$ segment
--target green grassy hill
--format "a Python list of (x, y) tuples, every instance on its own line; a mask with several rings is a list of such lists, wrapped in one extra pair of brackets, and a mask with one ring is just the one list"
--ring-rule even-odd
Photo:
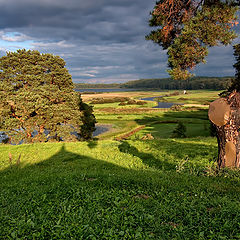
[[(147, 141), (130, 140), (120, 142), (111, 140), (73, 143), (52, 143), (12, 146), (8, 145), (0, 145), (0, 190), (0, 239), (7, 239), (171, 239), (240, 239), (240, 207), (239, 203), (240, 187), (240, 179), (239, 172), (226, 171), (217, 176), (213, 172), (214, 163), (217, 153), (217, 144), (215, 138), (198, 138), (183, 139), (163, 139)], [(13, 160), (9, 163), (9, 151)]]

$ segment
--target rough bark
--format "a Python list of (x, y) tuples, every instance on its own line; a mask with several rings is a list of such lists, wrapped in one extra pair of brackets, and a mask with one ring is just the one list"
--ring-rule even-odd
[(209, 113), (209, 119), (215, 124), (217, 133), (218, 147), (218, 167), (221, 168), (225, 167), (234, 168), (240, 168), (240, 138), (239, 134), (240, 122), (240, 92), (234, 91), (226, 98), (222, 98), (217, 100), (210, 104)]

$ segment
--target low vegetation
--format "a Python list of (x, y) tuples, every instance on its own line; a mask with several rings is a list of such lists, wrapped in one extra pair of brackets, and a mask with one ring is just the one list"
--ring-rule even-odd
[[(194, 98), (195, 110), (190, 110), (184, 104), (180, 110), (166, 110), (151, 108), (157, 103), (151, 102), (144, 106), (131, 105), (119, 106), (119, 102), (100, 104), (93, 104), (94, 113), (98, 124), (107, 124), (112, 126), (110, 131), (99, 136), (95, 140), (84, 142), (41, 143), (17, 145), (0, 144), (0, 223), (1, 239), (187, 239), (240, 239), (240, 209), (239, 205), (240, 183), (240, 172), (231, 170), (216, 171), (217, 142), (215, 138), (210, 136), (210, 126), (206, 108), (199, 103), (200, 95), (210, 99), (218, 97), (217, 92), (190, 92), (186, 95), (180, 95), (165, 97), (168, 99), (184, 97), (187, 104)], [(125, 97), (138, 102), (143, 93), (125, 93)], [(174, 129), (184, 133), (186, 137), (172, 136)], [(162, 93), (148, 92), (145, 96), (158, 96)], [(107, 98), (110, 94), (102, 94), (102, 98)], [(179, 127), (179, 121), (184, 125)]]
[[(1, 190), (0, 194), (1, 202), (0, 215), (1, 221), (0, 230), (2, 238), (23, 239), (37, 239), (41, 238), (52, 239), (168, 239), (237, 239), (239, 235), (239, 223), (240, 213), (239, 202), (240, 186), (238, 173), (227, 171), (215, 177), (214, 166), (214, 160), (217, 150), (215, 138), (194, 138), (192, 139), (172, 139), (141, 141), (94, 141), (79, 143), (53, 143), (13, 146), (6, 145), (0, 146), (1, 162)], [(9, 151), (13, 160), (9, 163)], [(17, 162), (21, 153), (21, 161)]]
[(120, 103), (127, 101), (131, 100), (130, 99), (129, 97), (119, 97), (107, 98), (101, 97), (103, 98), (93, 98), (90, 103), (91, 104), (101, 104), (110, 103), (114, 103), (118, 102), (116, 103), (122, 102)]

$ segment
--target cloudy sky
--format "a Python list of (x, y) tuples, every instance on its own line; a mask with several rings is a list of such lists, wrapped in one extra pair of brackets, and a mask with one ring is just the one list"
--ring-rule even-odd
[[(151, 29), (148, 25), (149, 14), (155, 4), (155, 0), (38, 0), (0, 0), (0, 56), (5, 55), (5, 51), (15, 51), (20, 48), (35, 49), (43, 53), (50, 53), (61, 56), (67, 62), (67, 67), (72, 75), (74, 82), (89, 82), (93, 83), (98, 82), (112, 83), (145, 78), (158, 78), (169, 77), (166, 72), (167, 66), (167, 59), (166, 52), (152, 42), (145, 40), (145, 36), (149, 33)], [(199, 76), (233, 76), (235, 71), (232, 66), (234, 61), (232, 46), (226, 47), (215, 47), (211, 49), (207, 60), (207, 64), (198, 66), (194, 73)], [(238, 38), (234, 43), (240, 42)]]

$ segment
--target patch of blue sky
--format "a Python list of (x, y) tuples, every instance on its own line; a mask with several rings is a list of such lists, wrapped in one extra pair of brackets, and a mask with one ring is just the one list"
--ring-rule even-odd
[(32, 40), (27, 36), (21, 33), (17, 32), (6, 32), (2, 34), (1, 33), (0, 44), (0, 49), (3, 51), (15, 51), (18, 49), (22, 49), (24, 48), (28, 50), (33, 48), (33, 45), (31, 45), (35, 42)]
[(25, 49), (30, 50), (28, 49), (33, 49), (33, 45), (31, 45), (35, 42), (31, 40), (21, 41), (19, 42), (15, 41), (13, 42), (7, 41), (0, 39), (0, 47), (2, 51), (15, 51), (19, 49)]

